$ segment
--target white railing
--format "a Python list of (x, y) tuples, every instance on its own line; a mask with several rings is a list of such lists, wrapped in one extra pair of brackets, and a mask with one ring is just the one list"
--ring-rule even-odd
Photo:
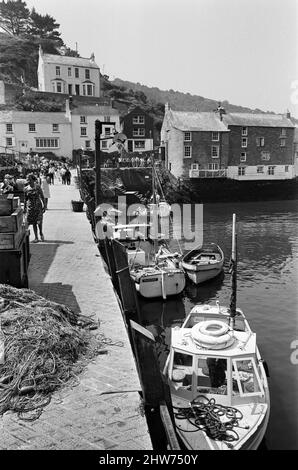
[(223, 178), (227, 177), (227, 170), (225, 169), (212, 170), (208, 169), (202, 169), (198, 170), (192, 169), (193, 170), (189, 170), (189, 177), (192, 178)]

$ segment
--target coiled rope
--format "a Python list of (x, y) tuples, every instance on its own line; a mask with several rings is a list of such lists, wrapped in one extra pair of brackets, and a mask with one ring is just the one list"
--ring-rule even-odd
[(216, 403), (214, 398), (209, 399), (203, 395), (198, 395), (195, 399), (190, 402), (190, 407), (184, 408), (178, 407), (174, 407), (174, 414), (176, 419), (179, 420), (187, 419), (191, 425), (195, 428), (191, 430), (178, 428), (185, 432), (196, 432), (200, 430), (205, 432), (209, 438), (222, 441), (231, 442), (239, 440), (239, 436), (234, 427), (249, 429), (249, 426), (240, 426), (239, 422), (243, 417), (241, 411), (236, 408), (222, 405)]

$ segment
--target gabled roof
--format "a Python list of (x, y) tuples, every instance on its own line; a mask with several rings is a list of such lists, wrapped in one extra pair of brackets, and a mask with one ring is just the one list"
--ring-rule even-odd
[(294, 125), (290, 119), (283, 115), (279, 114), (252, 113), (251, 113), (229, 113), (223, 116), (223, 118), (225, 123), (230, 126), (249, 126), (272, 127), (283, 127), (294, 128)]
[(81, 106), (77, 107), (72, 110), (72, 115), (94, 116), (112, 116), (119, 115), (119, 111), (116, 109), (109, 106), (98, 106), (95, 105), (91, 106)]
[(220, 121), (219, 115), (212, 112), (201, 112), (181, 111), (177, 111), (169, 110), (169, 122), (176, 128), (183, 131), (219, 131), (223, 132), (228, 130), (227, 126), (225, 125), (223, 121)]
[(1, 111), (0, 116), (0, 123), (23, 123), (27, 124), (31, 123), (40, 124), (50, 124), (54, 123), (61, 124), (69, 124), (69, 120), (66, 118), (65, 113), (61, 112), (40, 112), (20, 111), (16, 111), (12, 110), (10, 111)]
[(70, 66), (82, 67), (99, 69), (98, 65), (94, 62), (92, 62), (90, 58), (85, 58), (79, 57), (81, 58), (61, 55), (47, 54), (42, 54), (42, 58), (44, 62), (44, 63), (61, 65)]

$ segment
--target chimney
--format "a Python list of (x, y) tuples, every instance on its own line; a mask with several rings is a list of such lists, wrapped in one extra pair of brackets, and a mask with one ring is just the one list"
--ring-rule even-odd
[(90, 60), (93, 64), (95, 61), (95, 55), (93, 51), (90, 58)]
[(218, 105), (217, 110), (216, 108), (215, 112), (219, 113), (220, 121), (224, 120), (223, 119), (223, 115), (227, 113), (226, 112), (225, 109), (221, 106), (221, 102), (219, 102)]
[(71, 121), (71, 117), (70, 100), (68, 99), (66, 99), (65, 106), (65, 116), (69, 121), (70, 123)]
[(287, 109), (286, 113), (286, 117), (287, 119), (291, 119), (291, 114), (289, 110)]

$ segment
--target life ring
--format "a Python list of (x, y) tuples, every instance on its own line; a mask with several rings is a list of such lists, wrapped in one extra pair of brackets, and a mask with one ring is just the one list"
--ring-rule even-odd
[(210, 321), (206, 321), (199, 323), (199, 329), (202, 334), (206, 335), (215, 336), (219, 336), (223, 335), (227, 333), (229, 329), (229, 326), (225, 323), (221, 321), (213, 320), (208, 320)]
[[(193, 326), (191, 330), (191, 336), (194, 343), (202, 347), (210, 349), (223, 349), (229, 347), (234, 341), (234, 335), (233, 331), (229, 330), (224, 322), (216, 321), (202, 321)], [(210, 334), (210, 325), (215, 323), (217, 327), (225, 327), (221, 329), (226, 333), (217, 336)], [(202, 332), (202, 330), (208, 333), (207, 334)]]

